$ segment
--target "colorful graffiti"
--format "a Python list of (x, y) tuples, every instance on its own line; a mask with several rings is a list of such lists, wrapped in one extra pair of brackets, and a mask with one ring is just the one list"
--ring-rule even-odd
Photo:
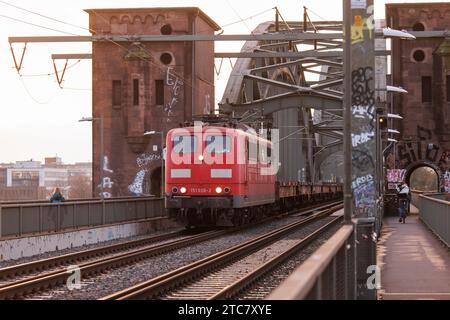
[[(367, 13), (372, 15), (367, 18), (363, 18), (363, 17), (358, 15), (354, 17), (354, 21), (352, 25), (351, 30), (352, 45), (361, 43), (365, 41), (365, 35), (364, 31), (368, 31), (369, 39), (373, 39), (373, 35), (375, 27), (375, 21), (373, 13), (374, 11), (374, 5), (367, 7)], [(364, 5), (360, 8), (365, 8), (365, 3)]]
[(399, 183), (405, 181), (406, 173), (407, 171), (403, 169), (389, 169), (388, 171), (387, 169), (387, 174), (386, 179), (388, 183)]
[(444, 175), (444, 181), (443, 183), (445, 192), (448, 193), (450, 193), (450, 171), (447, 171)]

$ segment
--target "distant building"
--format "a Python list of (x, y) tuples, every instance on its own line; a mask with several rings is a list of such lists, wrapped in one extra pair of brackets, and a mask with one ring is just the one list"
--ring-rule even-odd
[(29, 160), (31, 161), (17, 161), (13, 168), (7, 168), (7, 187), (44, 187), (44, 176), (41, 167), (41, 162), (35, 161)]
[(50, 158), (45, 158), (45, 167), (56, 167), (61, 166), (63, 165), (62, 160), (60, 157), (48, 157)]
[[(84, 182), (91, 188), (92, 170), (92, 163), (78, 163), (70, 165), (64, 164), (61, 158), (46, 158), (44, 166), (40, 161), (18, 161), (14, 164), (6, 164), (0, 167), (0, 200), (34, 200), (47, 198), (56, 187), (60, 188), (66, 197), (70, 197), (70, 192), (71, 182), (79, 184), (81, 182), (75, 178), (82, 177)], [(86, 196), (91, 198), (91, 192)], [(79, 185), (76, 188), (80, 189)]]
[(7, 183), (7, 168), (5, 167), (1, 167), (0, 165), (0, 188), (5, 187), (6, 187)]

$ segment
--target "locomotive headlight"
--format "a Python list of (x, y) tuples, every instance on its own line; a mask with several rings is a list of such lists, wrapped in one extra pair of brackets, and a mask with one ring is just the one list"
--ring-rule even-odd
[(227, 194), (231, 192), (231, 188), (227, 187), (225, 189), (224, 187), (224, 192), (227, 193)]
[(173, 187), (172, 190), (172, 191), (174, 194), (178, 193), (178, 188), (177, 187)]
[(181, 189), (180, 187), (180, 191), (182, 194), (186, 194), (187, 190), (187, 188), (183, 187)]
[(198, 159), (199, 161), (203, 161), (204, 160), (204, 156), (203, 155), (199, 155)]
[(219, 194), (221, 194), (223, 190), (221, 187), (217, 187), (216, 189), (216, 193)]

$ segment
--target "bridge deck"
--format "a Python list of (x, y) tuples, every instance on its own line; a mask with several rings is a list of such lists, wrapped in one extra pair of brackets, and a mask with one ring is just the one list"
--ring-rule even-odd
[[(399, 224), (398, 218), (390, 217), (385, 219), (381, 239), (378, 246), (378, 264), (381, 268), (381, 274), (382, 290), (380, 290), (380, 299), (389, 300), (427, 300), (431, 299), (442, 300), (450, 300), (450, 253), (447, 247), (435, 237), (429, 229), (420, 221), (418, 216), (413, 214), (406, 219), (406, 224)], [(411, 208), (411, 213), (416, 212), (415, 208)]]

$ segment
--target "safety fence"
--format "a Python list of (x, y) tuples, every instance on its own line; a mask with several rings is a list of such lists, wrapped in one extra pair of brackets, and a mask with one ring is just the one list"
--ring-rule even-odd
[(355, 256), (352, 238), (354, 228), (353, 225), (345, 225), (317, 251), (307, 260), (284, 282), (267, 298), (270, 300), (353, 300), (355, 296), (355, 275), (354, 262)]
[(151, 197), (144, 197), (142, 198), (127, 198), (109, 199), (104, 201), (96, 199), (77, 201), (68, 201), (60, 203), (38, 202), (31, 203), (27, 202), (15, 203), (0, 203), (0, 238), (5, 237), (16, 237), (46, 233), (67, 231), (90, 227), (96, 227), (113, 224), (136, 221), (146, 219), (164, 216), (165, 214), (163, 199)]
[(421, 220), (448, 246), (450, 247), (450, 200), (448, 194), (424, 194), (420, 196), (419, 207)]

